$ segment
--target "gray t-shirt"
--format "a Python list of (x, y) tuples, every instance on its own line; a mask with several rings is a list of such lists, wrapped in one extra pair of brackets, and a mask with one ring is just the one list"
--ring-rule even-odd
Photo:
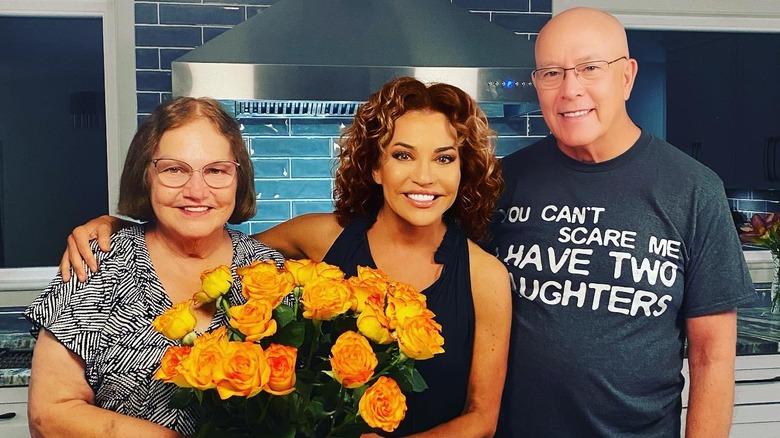
[(667, 437), (679, 435), (683, 378), (680, 372), (683, 360), (686, 318), (715, 313), (754, 300), (756, 296), (741, 250), (720, 179), (710, 170), (662, 140), (644, 131), (636, 144), (619, 157), (599, 164), (577, 162), (560, 152), (552, 135), (501, 160), (506, 187), (492, 231), (494, 239), (484, 247), (504, 262), (512, 278), (514, 312), (509, 364), (498, 436), (537, 437), (588, 437), (592, 436)]

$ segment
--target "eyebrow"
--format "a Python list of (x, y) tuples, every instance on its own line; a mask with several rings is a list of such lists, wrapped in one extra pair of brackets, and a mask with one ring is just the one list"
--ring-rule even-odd
[[(576, 58), (574, 61), (574, 65), (577, 65), (583, 63), (602, 59), (592, 54)], [(548, 68), (561, 67), (560, 65), (552, 62), (547, 62), (540, 64), (539, 69)]]
[[(439, 147), (434, 150), (435, 153), (438, 153), (450, 150), (456, 150), (458, 149), (454, 146), (451, 145), (447, 146), (443, 146)], [(392, 145), (403, 147), (407, 149), (416, 149), (415, 146), (402, 142), (397, 142)]]

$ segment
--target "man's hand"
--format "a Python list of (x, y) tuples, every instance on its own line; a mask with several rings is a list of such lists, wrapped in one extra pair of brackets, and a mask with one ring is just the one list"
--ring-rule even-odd
[(110, 248), (110, 237), (115, 229), (121, 229), (124, 223), (120, 219), (104, 215), (75, 228), (67, 239), (67, 248), (62, 257), (59, 270), (65, 283), (71, 279), (71, 267), (81, 283), (87, 279), (86, 267), (92, 272), (96, 272), (98, 268), (96, 259), (89, 244), (91, 239), (97, 239), (99, 248), (106, 253)]

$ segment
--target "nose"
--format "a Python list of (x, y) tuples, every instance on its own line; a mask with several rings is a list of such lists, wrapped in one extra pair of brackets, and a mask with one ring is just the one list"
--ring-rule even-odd
[(570, 98), (582, 95), (584, 92), (584, 87), (580, 82), (576, 72), (573, 68), (571, 69), (566, 69), (564, 73), (563, 83), (561, 84), (560, 91), (562, 96), (565, 97)]
[(435, 168), (434, 170), (433, 165), (430, 161), (424, 160), (420, 160), (416, 164), (412, 179), (416, 184), (423, 186), (430, 185), (436, 181)]
[(183, 187), (183, 193), (186, 197), (198, 199), (203, 199), (208, 195), (210, 188), (205, 181), (202, 171), (198, 170), (194, 170), (191, 175), (189, 180)]

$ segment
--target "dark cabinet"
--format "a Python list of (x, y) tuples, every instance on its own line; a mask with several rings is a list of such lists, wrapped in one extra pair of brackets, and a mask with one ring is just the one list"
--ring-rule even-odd
[(709, 167), (721, 176), (723, 180), (734, 181), (737, 171), (735, 164), (737, 152), (733, 146), (736, 140), (737, 124), (734, 114), (738, 99), (737, 92), (733, 85), (737, 83), (736, 51), (736, 41), (730, 37), (718, 37), (692, 45), (669, 50), (667, 58), (667, 141)]
[(742, 189), (780, 189), (780, 34), (723, 34), (680, 47), (669, 48), (667, 54), (667, 141), (684, 151), (719, 174), (727, 188)]

